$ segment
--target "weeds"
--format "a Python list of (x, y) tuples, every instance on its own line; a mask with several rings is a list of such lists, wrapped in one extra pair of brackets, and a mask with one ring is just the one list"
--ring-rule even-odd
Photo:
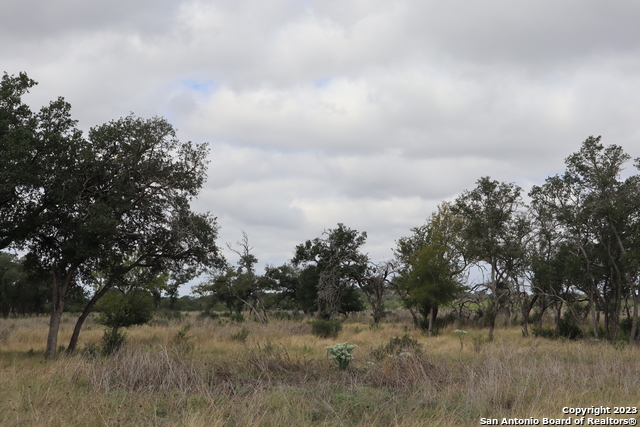
[(347, 369), (351, 361), (355, 357), (352, 353), (353, 350), (359, 346), (355, 345), (351, 345), (347, 342), (339, 344), (332, 346), (324, 347), (332, 356), (328, 358), (334, 360), (339, 369), (343, 371)]

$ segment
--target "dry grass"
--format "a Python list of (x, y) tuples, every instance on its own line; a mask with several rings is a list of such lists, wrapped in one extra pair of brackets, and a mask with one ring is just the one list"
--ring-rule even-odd
[[(128, 347), (108, 359), (81, 353), (51, 362), (42, 361), (47, 325), (46, 318), (0, 320), (0, 425), (129, 425), (242, 426), (313, 425), (334, 426), (353, 425), (454, 426), (479, 425), (480, 418), (561, 418), (561, 407), (637, 406), (640, 386), (640, 359), (637, 348), (616, 348), (604, 343), (556, 341), (522, 337), (518, 329), (497, 330), (495, 342), (483, 342), (484, 331), (469, 331), (461, 346), (458, 337), (450, 328), (437, 337), (427, 338), (404, 323), (386, 323), (379, 331), (370, 330), (365, 323), (347, 322), (337, 340), (312, 337), (309, 324), (279, 321), (264, 325), (250, 322), (238, 325), (193, 318), (133, 328), (128, 332)], [(374, 362), (374, 351), (405, 332), (420, 343), (423, 350)], [(346, 341), (357, 344), (356, 358), (346, 372), (338, 371), (326, 357), (325, 346)], [(83, 333), (80, 347), (100, 340), (103, 328), (91, 323)], [(66, 343), (74, 322), (70, 317), (63, 325), (60, 343)]]

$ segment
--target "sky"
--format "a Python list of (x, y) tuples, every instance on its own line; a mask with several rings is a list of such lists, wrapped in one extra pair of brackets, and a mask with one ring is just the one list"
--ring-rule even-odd
[[(620, 145), (635, 158), (640, 152), (640, 2), (592, 0), (492, 0), (476, 1), (354, 0), (170, 0), (118, 0), (89, 2), (82, 0), (7, 0), (0, 2), (0, 71), (15, 75), (22, 70), (39, 83), (25, 99), (35, 109), (62, 95), (72, 106), (72, 114), (83, 130), (132, 113), (140, 117), (164, 116), (177, 128), (179, 139), (210, 144), (208, 180), (192, 208), (217, 216), (221, 246), (239, 241), (245, 231), (260, 266), (282, 264), (292, 257), (296, 245), (320, 235), (340, 223), (369, 235), (364, 249), (374, 261), (392, 260), (396, 240), (422, 224), (441, 201), (452, 200), (483, 176), (520, 185), (525, 190), (564, 170), (564, 161), (589, 135), (602, 135), (602, 143)], [(236, 262), (233, 252), (224, 251), (230, 262)]]

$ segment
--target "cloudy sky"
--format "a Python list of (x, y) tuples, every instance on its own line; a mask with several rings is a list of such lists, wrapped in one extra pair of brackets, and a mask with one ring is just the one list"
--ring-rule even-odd
[(244, 229), (261, 264), (281, 264), (291, 257), (295, 246), (341, 223), (368, 234), (367, 250), (374, 260), (391, 259), (395, 240), (422, 223), (440, 201), (453, 199), (483, 175), (529, 187), (563, 170), (563, 159), (576, 150), (588, 135), (602, 135), (604, 144), (619, 144), (634, 157), (640, 156), (640, 3), (591, 0), (489, 0), (479, 1), (297, 0), (118, 0), (89, 2), (82, 0), (7, 0), (0, 2), (0, 70), (13, 75), (23, 70), (39, 83), (26, 100), (36, 108), (64, 95), (83, 129), (132, 113), (143, 117), (164, 116), (176, 126), (180, 139), (210, 143), (209, 179), (194, 207), (218, 216), (221, 245), (239, 240)]

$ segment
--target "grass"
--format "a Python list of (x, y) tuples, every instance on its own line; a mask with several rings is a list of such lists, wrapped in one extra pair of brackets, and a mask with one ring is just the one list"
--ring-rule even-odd
[[(131, 328), (127, 331), (128, 343), (123, 350), (108, 358), (80, 353), (45, 363), (43, 357), (47, 328), (47, 318), (0, 319), (0, 425), (77, 426), (94, 425), (179, 426), (276, 426), (280, 425), (321, 426), (390, 426), (478, 426), (480, 418), (567, 418), (562, 407), (639, 406), (640, 370), (639, 349), (626, 346), (616, 348), (604, 343), (523, 338), (519, 329), (497, 329), (494, 342), (485, 342), (486, 331), (469, 329), (462, 348), (454, 327), (440, 331), (440, 335), (429, 339), (403, 322), (385, 323), (375, 332), (359, 319), (346, 323), (337, 339), (325, 339), (311, 335), (311, 326), (306, 322), (274, 321), (266, 325), (250, 322), (238, 325), (193, 317)], [(328, 357), (324, 347), (345, 341), (358, 345), (349, 368), (342, 373)], [(405, 333), (420, 345), (422, 350), (380, 359), (380, 349)], [(89, 321), (81, 337), (80, 348), (101, 340), (103, 328)], [(74, 321), (67, 317), (61, 328), (60, 344), (66, 344)]]

